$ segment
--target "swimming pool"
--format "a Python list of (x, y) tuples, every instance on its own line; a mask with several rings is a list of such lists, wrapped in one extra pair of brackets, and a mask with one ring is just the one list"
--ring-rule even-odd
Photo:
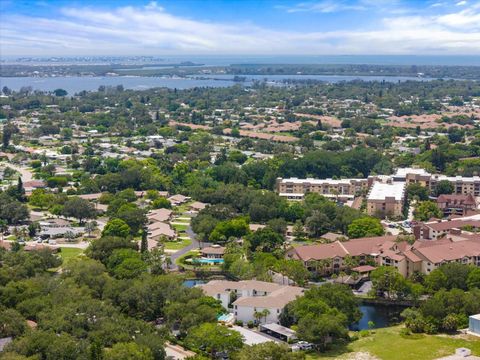
[(224, 259), (212, 259), (204, 258), (201, 258), (192, 260), (194, 262), (205, 264), (220, 264), (224, 262)]

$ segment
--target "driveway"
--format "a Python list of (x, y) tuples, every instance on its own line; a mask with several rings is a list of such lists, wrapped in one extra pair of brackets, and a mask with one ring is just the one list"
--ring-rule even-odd
[(244, 338), (244, 343), (248, 345), (253, 345), (268, 342), (279, 342), (258, 332), (242, 327), (235, 325), (231, 329), (238, 331)]

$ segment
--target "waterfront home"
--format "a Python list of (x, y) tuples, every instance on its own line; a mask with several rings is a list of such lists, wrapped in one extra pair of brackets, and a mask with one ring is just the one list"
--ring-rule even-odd
[(202, 257), (209, 259), (222, 259), (225, 253), (225, 247), (223, 247), (219, 245), (213, 245), (209, 247), (206, 247), (200, 250)]
[(199, 285), (205, 294), (219, 300), (224, 308), (229, 309), (233, 312), (237, 320), (244, 322), (255, 321), (262, 323), (279, 323), (279, 316), (286, 305), (290, 302), (303, 295), (304, 289), (300, 287), (284, 285), (273, 283), (254, 280), (235, 281), (219, 280), (215, 280), (205, 284)]

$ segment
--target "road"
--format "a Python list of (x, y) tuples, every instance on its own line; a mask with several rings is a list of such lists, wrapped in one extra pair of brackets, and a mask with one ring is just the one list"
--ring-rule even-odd
[[(196, 235), (193, 231), (190, 226), (185, 230), (188, 235), (192, 241), (191, 244), (170, 255), (172, 265), (170, 267), (171, 270), (178, 270), (178, 266), (175, 263), (178, 258), (188, 252), (194, 249), (200, 248), (200, 244), (196, 239)], [(210, 246), (211, 244), (212, 243), (208, 243), (202, 242), (202, 247)]]
[(182, 360), (196, 355), (194, 352), (187, 350), (182, 347), (178, 345), (174, 345), (168, 342), (165, 345), (166, 356), (171, 357), (176, 360)]
[(24, 167), (10, 163), (2, 162), (1, 164), (5, 166), (7, 166), (13, 169), (21, 174), (22, 181), (23, 183), (34, 180), (33, 179), (33, 173), (25, 167)]

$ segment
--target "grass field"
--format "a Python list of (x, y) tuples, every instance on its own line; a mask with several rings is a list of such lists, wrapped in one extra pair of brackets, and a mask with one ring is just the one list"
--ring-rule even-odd
[(454, 353), (457, 348), (464, 347), (469, 348), (474, 355), (480, 356), (480, 338), (472, 336), (462, 336), (430, 335), (422, 334), (404, 335), (400, 334), (401, 326), (375, 330), (373, 334), (355, 341), (342, 348), (336, 349), (324, 354), (308, 354), (307, 360), (344, 359), (356, 359), (355, 353), (368, 353), (376, 359), (385, 360), (431, 360), (450, 355)]
[(184, 248), (192, 243), (191, 239), (181, 239), (183, 240), (175, 241), (170, 241), (164, 242), (165, 249), (170, 250), (179, 250)]
[(185, 225), (177, 224), (173, 224), (172, 227), (178, 232), (187, 230), (189, 226), (187, 222)]
[(67, 248), (63, 247), (65, 248), (61, 248), (61, 250), (59, 253), (62, 259), (64, 264), (71, 260), (71, 259), (76, 257), (83, 253), (83, 250), (78, 248)]

